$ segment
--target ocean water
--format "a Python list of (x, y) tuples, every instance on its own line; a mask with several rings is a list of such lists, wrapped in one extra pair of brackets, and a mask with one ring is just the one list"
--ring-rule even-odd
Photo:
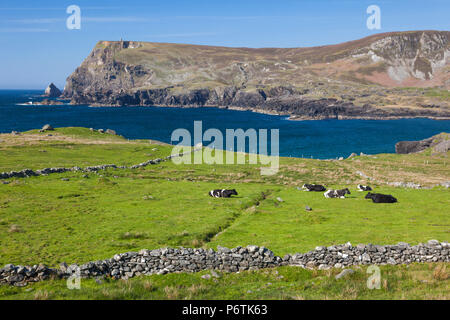
[(171, 134), (175, 129), (184, 128), (190, 131), (193, 137), (194, 121), (202, 121), (203, 132), (210, 128), (217, 128), (225, 135), (225, 129), (280, 129), (279, 150), (281, 156), (302, 157), (324, 159), (336, 158), (341, 156), (346, 157), (353, 152), (370, 154), (395, 152), (395, 143), (402, 140), (420, 140), (442, 132), (450, 132), (450, 121), (441, 121), (425, 119), (377, 120), (330, 120), (308, 121), (290, 121), (284, 116), (274, 116), (245, 111), (239, 111), (211, 108), (121, 107), (99, 107), (63, 105), (59, 106), (28, 106), (23, 104), (29, 101), (38, 101), (43, 91), (29, 90), (0, 90), (0, 133), (8, 133), (12, 131), (23, 131), (40, 128), (47, 123), (55, 127), (74, 126), (91, 127), (97, 129), (111, 129), (129, 139), (152, 139), (171, 143)]

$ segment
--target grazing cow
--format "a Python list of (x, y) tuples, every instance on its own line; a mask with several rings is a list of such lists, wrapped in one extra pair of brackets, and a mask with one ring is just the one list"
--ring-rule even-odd
[(336, 190), (329, 190), (324, 193), (324, 196), (327, 198), (345, 198), (345, 194), (351, 194), (348, 188), (344, 188), (346, 189)]
[(370, 193), (370, 192), (364, 197), (367, 199), (373, 199), (371, 200), (375, 203), (393, 203), (397, 202), (397, 199), (391, 195), (380, 194), (376, 193)]
[(360, 184), (358, 185), (357, 186), (358, 191), (372, 191), (372, 188), (369, 186), (364, 186)]
[(320, 185), (308, 184), (304, 184), (302, 187), (303, 190), (304, 188), (304, 191), (316, 191), (321, 192), (319, 191), (324, 191), (327, 189), (324, 186)]
[(221, 197), (226, 198), (230, 198), (232, 194), (233, 195), (238, 195), (238, 194), (235, 189), (230, 190), (222, 189), (218, 189), (214, 190), (210, 190), (209, 195), (212, 197), (219, 198)]

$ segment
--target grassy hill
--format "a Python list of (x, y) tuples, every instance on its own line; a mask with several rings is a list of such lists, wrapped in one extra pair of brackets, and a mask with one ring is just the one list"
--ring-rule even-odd
[[(219, 245), (231, 247), (254, 244), (270, 248), (277, 255), (308, 251), (317, 247), (349, 242), (354, 243), (393, 244), (402, 241), (414, 244), (432, 239), (448, 241), (450, 229), (450, 190), (440, 186), (433, 186), (450, 180), (447, 154), (424, 153), (408, 155), (384, 154), (356, 157), (340, 161), (280, 158), (280, 171), (274, 176), (260, 176), (260, 165), (177, 165), (169, 161), (139, 169), (110, 169), (96, 173), (70, 172), (45, 176), (4, 180), (7, 184), (0, 183), (0, 266), (9, 263), (31, 265), (41, 263), (55, 266), (64, 261), (70, 264), (109, 258), (117, 253), (172, 246), (215, 248)], [(85, 280), (81, 291), (66, 291), (64, 281), (51, 281), (30, 285), (33, 289), (0, 286), (0, 299), (19, 298), (225, 298), (243, 299), (254, 298), (449, 298), (448, 264), (423, 264), (409, 266), (382, 266), (387, 281), (383, 291), (371, 291), (365, 288), (365, 268), (355, 268), (356, 272), (349, 281), (339, 282), (333, 278), (340, 270), (314, 271), (287, 267), (234, 274), (224, 274), (217, 281), (201, 279), (204, 273), (142, 277), (126, 281), (104, 280), (101, 285), (93, 280)], [(146, 140), (127, 140), (119, 136), (102, 134), (82, 128), (58, 128), (51, 134), (32, 131), (18, 135), (0, 134), (0, 172), (30, 168), (87, 166), (102, 164), (133, 165), (149, 159), (161, 158), (171, 153), (172, 146)], [(330, 188), (349, 187), (351, 194), (347, 199), (325, 199), (321, 193), (302, 192), (295, 188), (305, 183), (322, 183)], [(400, 201), (395, 204), (375, 204), (363, 198), (365, 193), (355, 191), (358, 183), (370, 184), (377, 192), (393, 194)], [(216, 188), (235, 188), (240, 195), (229, 199), (216, 199), (208, 196), (208, 191)], [(393, 181), (414, 182), (430, 189), (411, 189), (396, 187), (386, 184)], [(376, 182), (362, 178), (358, 171), (375, 178)], [(305, 211), (305, 205), (312, 207), (313, 211)]]

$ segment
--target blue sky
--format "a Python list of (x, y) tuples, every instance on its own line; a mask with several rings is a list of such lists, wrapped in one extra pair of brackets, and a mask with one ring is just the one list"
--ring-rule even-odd
[[(299, 47), (332, 44), (356, 39), (381, 32), (430, 29), (437, 30), (450, 30), (450, 1), (446, 0), (369, 0), (277, 0), (179, 1), (96, 0), (20, 1), (2, 0), (0, 4), (0, 88), (16, 88), (43, 89), (50, 81), (62, 88), (66, 79), (90, 52), (98, 40), (133, 40), (247, 47)], [(66, 8), (73, 4), (81, 7), (81, 30), (70, 30), (66, 29)], [(373, 4), (381, 8), (381, 30), (367, 30), (367, 7)]]

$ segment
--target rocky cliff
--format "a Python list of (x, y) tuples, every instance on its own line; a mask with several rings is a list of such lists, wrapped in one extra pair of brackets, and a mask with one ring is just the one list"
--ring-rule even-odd
[(68, 79), (63, 95), (75, 104), (116, 105), (210, 106), (229, 107), (248, 109), (260, 112), (291, 115), (291, 119), (358, 118), (370, 118), (427, 117), (443, 119), (450, 119), (449, 89), (450, 85), (450, 31), (419, 31), (382, 34), (337, 45), (308, 48), (292, 48), (288, 49), (272, 48), (232, 48), (179, 44), (155, 43), (128, 41), (100, 41), (90, 54)]

